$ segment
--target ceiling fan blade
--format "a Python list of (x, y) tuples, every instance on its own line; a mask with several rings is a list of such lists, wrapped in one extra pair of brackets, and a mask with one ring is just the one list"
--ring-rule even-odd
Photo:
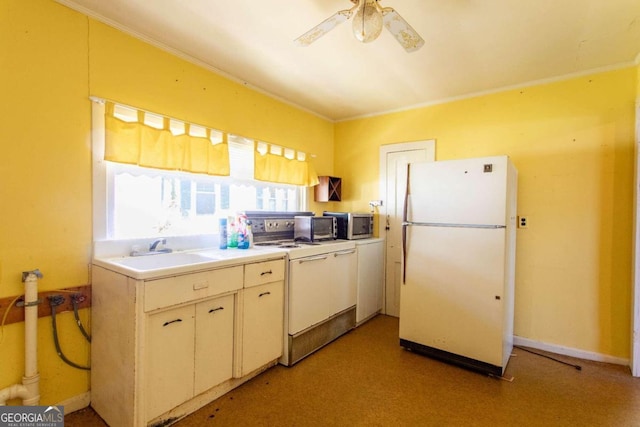
[(383, 22), (385, 26), (393, 35), (403, 48), (408, 52), (412, 52), (417, 50), (424, 45), (424, 39), (392, 8), (388, 7), (382, 9), (383, 15)]
[(309, 45), (327, 33), (341, 23), (349, 19), (351, 16), (353, 9), (348, 10), (343, 10), (339, 11), (299, 37), (294, 41), (301, 46), (307, 46)]

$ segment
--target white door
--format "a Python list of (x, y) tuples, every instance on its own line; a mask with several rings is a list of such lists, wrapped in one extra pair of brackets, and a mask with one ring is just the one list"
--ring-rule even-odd
[(403, 214), (403, 206), (406, 187), (406, 178), (407, 164), (411, 162), (430, 161), (435, 160), (435, 140), (384, 145), (380, 149), (380, 193), (383, 200), (383, 204), (379, 211), (379, 237), (385, 237), (386, 246), (385, 275), (385, 286), (383, 312), (388, 315), (399, 316), (402, 247), (401, 246), (401, 225)]

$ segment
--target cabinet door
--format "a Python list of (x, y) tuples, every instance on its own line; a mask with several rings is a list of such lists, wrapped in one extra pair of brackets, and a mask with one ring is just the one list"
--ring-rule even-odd
[(195, 361), (194, 384), (194, 394), (197, 395), (232, 377), (233, 360), (234, 320), (234, 307), (235, 295), (230, 295), (223, 297), (217, 298), (196, 304)]
[(160, 312), (148, 316), (146, 332), (145, 383), (146, 420), (150, 420), (184, 402), (193, 396), (194, 344), (194, 306), (190, 305)]
[(271, 361), (281, 357), (283, 348), (283, 301), (284, 283), (280, 281), (259, 286), (243, 289), (244, 304), (242, 340), (243, 344), (242, 351), (242, 372), (243, 376)]

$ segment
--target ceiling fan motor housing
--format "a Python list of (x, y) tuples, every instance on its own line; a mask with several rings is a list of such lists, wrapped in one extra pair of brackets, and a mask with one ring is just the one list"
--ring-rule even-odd
[(376, 40), (382, 31), (383, 23), (383, 18), (382, 11), (378, 4), (377, 0), (360, 0), (359, 6), (353, 20), (353, 32), (356, 39), (362, 42), (367, 43)]

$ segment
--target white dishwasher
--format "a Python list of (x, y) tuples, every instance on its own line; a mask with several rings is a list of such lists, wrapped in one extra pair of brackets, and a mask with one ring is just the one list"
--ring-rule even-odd
[(356, 304), (357, 292), (356, 287), (357, 261), (355, 245), (352, 241), (332, 241), (327, 243), (322, 242), (313, 255), (306, 255), (307, 251), (289, 250), (289, 260), (287, 308), (287, 333), (284, 355), (281, 363), (290, 366), (355, 327), (356, 321)]

